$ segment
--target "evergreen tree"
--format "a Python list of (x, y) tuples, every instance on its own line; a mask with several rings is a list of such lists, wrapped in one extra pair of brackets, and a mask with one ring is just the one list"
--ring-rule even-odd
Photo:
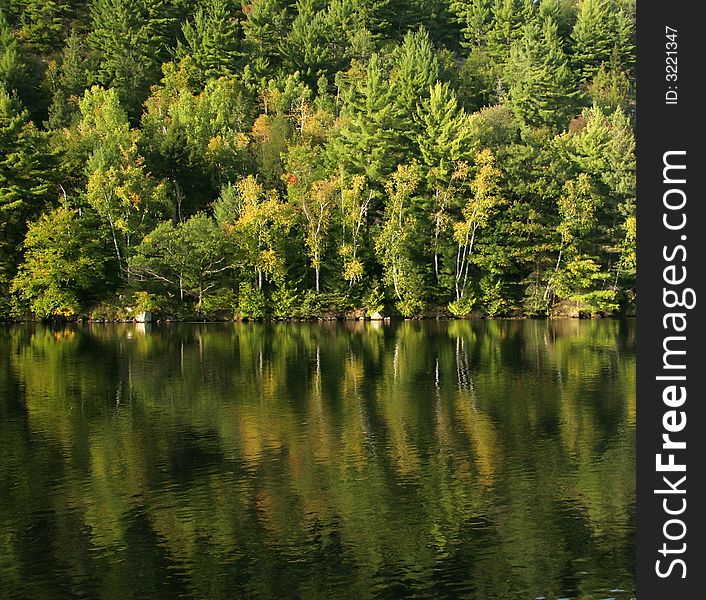
[(280, 50), (284, 58), (284, 64), (290, 73), (299, 72), (306, 83), (313, 85), (321, 75), (326, 75), (338, 69), (340, 58), (334, 54), (331, 28), (324, 12), (316, 0), (298, 0), (296, 7), (297, 15), (292, 22), (291, 29), (287, 37), (283, 42)]
[(581, 0), (577, 19), (572, 32), (573, 55), (574, 67), (581, 82), (590, 82), (600, 69), (601, 65), (610, 63), (624, 70), (631, 70), (634, 64), (634, 23), (631, 17), (621, 9), (616, 7), (615, 0)]
[(487, 34), (487, 52), (494, 60), (496, 64), (501, 65), (508, 59), (512, 46), (523, 37), (523, 28), (533, 22), (537, 16), (532, 0), (493, 0), (491, 26)]
[(55, 167), (55, 160), (49, 149), (47, 136), (35, 128), (26, 110), (0, 85), (0, 296), (7, 298), (8, 285), (13, 276), (22, 255), (22, 241), (28, 226), (43, 210), (51, 200), (53, 195), (52, 172)]
[(22, 9), (21, 26), (19, 32), (19, 38), (30, 47), (40, 53), (46, 53), (60, 45), (65, 26), (65, 21), (69, 15), (70, 9), (69, 3), (55, 0), (27, 0)]
[(153, 44), (150, 24), (142, 3), (131, 0), (92, 0), (91, 7), (92, 29), (88, 39), (98, 58), (96, 81), (107, 87), (114, 87), (117, 91), (121, 101), (132, 118), (137, 118), (141, 111), (142, 104), (148, 95), (150, 83), (156, 80), (159, 70), (159, 48)]
[(83, 40), (75, 32), (68, 37), (52, 81), (53, 95), (49, 113), (48, 126), (53, 129), (59, 129), (70, 124), (73, 115), (77, 113), (79, 99), (88, 84), (89, 74)]
[(458, 21), (460, 22), (462, 34), (464, 38), (463, 46), (470, 49), (483, 48), (487, 45), (488, 37), (489, 32), (492, 26), (492, 0), (455, 0), (451, 2), (451, 7)]
[(460, 160), (470, 158), (471, 144), (469, 121), (463, 109), (459, 107), (455, 94), (448, 84), (437, 83), (430, 88), (429, 97), (422, 102), (417, 110), (417, 120), (419, 124), (419, 133), (416, 137), (420, 158), (427, 172), (434, 170), (434, 177), (448, 182), (454, 169), (454, 165)]
[(184, 42), (179, 44), (176, 55), (180, 58), (190, 57), (189, 65), (192, 70), (191, 76), (201, 86), (208, 80), (220, 76), (234, 73), (239, 65), (241, 38), (242, 37), (240, 20), (236, 17), (236, 5), (230, 0), (209, 0), (197, 9), (192, 20), (182, 25)]
[(2, 10), (0, 10), (0, 84), (4, 87), (6, 91), (19, 91), (22, 87), (22, 81), (25, 76), (26, 69), (24, 64), (21, 59), (19, 43), (17, 41), (9, 24), (6, 19)]
[(408, 33), (394, 55), (394, 61), (390, 82), (394, 92), (394, 97), (403, 117), (407, 121), (416, 114), (417, 105), (428, 96), (430, 87), (439, 79), (439, 63), (427, 31), (421, 28), (416, 31)]
[(400, 132), (400, 112), (388, 82), (384, 77), (381, 61), (378, 55), (373, 55), (367, 66), (363, 80), (355, 84), (344, 92), (344, 105), (339, 127), (331, 146), (331, 150), (334, 160), (345, 167), (347, 172), (366, 175), (370, 181), (381, 184), (394, 169), (398, 163)]
[(512, 48), (507, 67), (509, 86), (507, 102), (519, 118), (533, 126), (547, 126), (563, 128), (575, 113), (578, 103), (578, 91), (570, 70), (559, 39), (556, 24), (548, 17), (541, 28), (535, 23), (530, 23), (524, 27), (522, 37)]
[(286, 36), (290, 20), (287, 10), (280, 0), (258, 0), (249, 5), (245, 10), (246, 18), (242, 23), (244, 35), (244, 48), (253, 59), (249, 64), (258, 76), (264, 76), (273, 72), (281, 62), (281, 42)]

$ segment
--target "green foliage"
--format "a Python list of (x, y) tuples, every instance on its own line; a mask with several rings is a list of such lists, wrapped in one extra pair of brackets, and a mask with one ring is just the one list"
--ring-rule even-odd
[(617, 0), (581, 0), (576, 22), (571, 35), (574, 65), (580, 80), (588, 83), (598, 72), (602, 64), (611, 64), (625, 70), (633, 69), (635, 61), (635, 38), (634, 21), (623, 9)]
[(549, 17), (541, 24), (531, 21), (523, 27), (522, 36), (512, 45), (507, 64), (509, 86), (507, 100), (509, 105), (520, 119), (533, 126), (549, 126), (555, 129), (564, 129), (568, 124), (570, 118), (574, 116), (578, 103), (579, 92), (573, 78), (559, 37), (556, 23)]
[(416, 228), (416, 220), (410, 210), (411, 199), (420, 181), (419, 168), (415, 165), (400, 165), (386, 184), (386, 216), (375, 240), (375, 248), (379, 263), (383, 266), (384, 282), (393, 289), (396, 305), (403, 316), (411, 316), (421, 311), (424, 305), (424, 289), (420, 267), (414, 259), (413, 235)]
[(266, 316), (266, 301), (263, 292), (251, 283), (247, 281), (240, 282), (238, 297), (238, 302), (236, 316), (242, 319), (260, 319)]
[(24, 243), (25, 253), (24, 261), (12, 283), (11, 288), (36, 316), (45, 318), (52, 317), (70, 317), (80, 313), (92, 296), (105, 285), (105, 269), (106, 257), (104, 251), (106, 240), (100, 229), (95, 230), (95, 222), (78, 216), (76, 210), (65, 205), (44, 215), (29, 227)]
[(89, 286), (42, 283), (52, 301), (40, 301), (40, 290), (12, 296), (20, 311), (38, 309), (43, 315), (85, 311), (122, 316), (136, 294), (148, 294), (164, 313), (208, 318), (239, 314), (243, 287), (243, 315), (330, 317), (349, 309), (392, 309), (411, 318), (447, 306), (457, 315), (553, 315), (567, 305), (582, 311), (629, 309), (635, 297), (635, 95), (634, 0), (259, 0), (243, 4), (232, 0), (93, 0), (84, 4), (71, 0), (9, 0), (0, 11), (0, 317), (10, 314), (9, 286), (19, 273), (38, 272), (23, 244), (29, 226), (45, 217), (57, 221), (56, 202), (73, 198), (78, 216), (69, 229), (80, 235), (90, 220), (102, 242), (88, 248), (106, 278)]
[(421, 102), (417, 109), (417, 117), (419, 124), (419, 132), (415, 137), (419, 150), (421, 161), (427, 168), (435, 170), (436, 176), (445, 181), (450, 179), (454, 164), (460, 160), (471, 158), (471, 135), (468, 118), (463, 109), (459, 107), (455, 95), (449, 86), (437, 82), (430, 90), (429, 97)]
[(213, 307), (215, 301), (209, 300), (210, 296), (217, 295), (218, 284), (222, 282), (223, 274), (240, 266), (236, 251), (213, 219), (203, 214), (197, 214), (174, 228), (168, 221), (159, 225), (143, 239), (135, 254), (130, 266), (131, 274), (145, 281), (154, 281), (183, 300), (185, 295), (195, 300), (195, 309), (198, 314), (203, 312), (204, 301), (208, 300)]
[(286, 284), (284, 284), (275, 288), (272, 292), (271, 297), (272, 315), (277, 318), (284, 318), (296, 316), (300, 316), (301, 312), (301, 301), (300, 296), (296, 290)]
[(385, 295), (383, 287), (378, 280), (376, 281), (370, 286), (369, 291), (363, 299), (363, 305), (366, 310), (366, 315), (370, 316), (378, 312), (381, 312), (384, 308)]
[(15, 273), (22, 256), (22, 241), (28, 227), (50, 203), (52, 189), (52, 171), (56, 163), (47, 142), (47, 136), (35, 128), (28, 115), (17, 100), (11, 97), (0, 83), (0, 298), (0, 309), (8, 310), (5, 301), (9, 283)]
[(142, 2), (131, 0), (91, 0), (91, 9), (92, 29), (88, 39), (98, 58), (98, 67), (96, 71), (96, 81), (106, 87), (112, 87), (116, 89), (120, 99), (131, 117), (138, 117), (142, 104), (148, 95), (150, 83), (154, 81), (159, 71), (159, 59), (160, 49), (153, 43), (151, 26)]
[(399, 158), (400, 130), (399, 126), (400, 112), (388, 81), (384, 77), (382, 59), (377, 55), (373, 54), (360, 80), (345, 88), (343, 94), (344, 103), (338, 129), (334, 133), (331, 149), (332, 159), (343, 165), (347, 172), (355, 174), (363, 174), (370, 180), (383, 186), (386, 177), (393, 172)]
[(448, 306), (449, 311), (455, 316), (460, 317), (468, 317), (472, 312), (477, 302), (477, 298), (471, 293), (466, 293), (465, 295), (449, 303)]
[(1, 9), (0, 12), (0, 84), (8, 91), (17, 90), (21, 88), (23, 78), (25, 74), (25, 66), (20, 57), (20, 47)]
[(182, 58), (189, 57), (189, 69), (192, 79), (200, 85), (206, 84), (207, 80), (234, 73), (239, 63), (241, 30), (237, 15), (240, 11), (240, 4), (227, 0), (208, 0), (196, 9), (193, 19), (185, 23), (182, 28), (184, 42), (178, 44), (177, 57)]
[(605, 313), (617, 310), (616, 293), (615, 289), (607, 289), (606, 285), (610, 275), (600, 271), (600, 267), (593, 258), (581, 254), (568, 262), (557, 274), (554, 285), (558, 296), (576, 303), (579, 310), (591, 313)]

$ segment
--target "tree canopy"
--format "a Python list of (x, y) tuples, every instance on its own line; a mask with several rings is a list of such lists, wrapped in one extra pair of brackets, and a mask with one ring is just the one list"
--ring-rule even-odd
[(110, 0), (37, 2), (26, 0), (0, 10), (0, 317), (89, 317), (110, 304), (115, 315), (145, 301), (167, 315), (213, 317), (311, 316), (382, 310), (410, 317), (439, 314), (500, 316), (630, 312), (635, 301), (635, 9), (633, 0), (254, 0), (242, 3), (229, 0)]

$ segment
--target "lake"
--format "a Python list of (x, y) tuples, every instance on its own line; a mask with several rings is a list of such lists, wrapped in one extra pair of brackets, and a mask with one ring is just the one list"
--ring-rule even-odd
[(349, 322), (324, 323), (19, 326), (0, 328), (0, 597), (9, 599), (316, 598), (630, 599), (635, 594), (635, 321), (554, 321)]

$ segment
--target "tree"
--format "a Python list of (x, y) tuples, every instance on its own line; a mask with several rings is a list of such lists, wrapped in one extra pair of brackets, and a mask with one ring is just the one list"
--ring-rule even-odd
[(264, 190), (253, 176), (248, 176), (235, 184), (225, 186), (219, 199), (214, 207), (214, 216), (226, 234), (232, 236), (242, 254), (244, 267), (254, 273), (257, 287), (261, 291), (266, 281), (283, 282), (286, 266), (285, 261), (284, 242), (293, 224), (291, 207), (281, 201), (276, 190)]
[(631, 17), (616, 5), (615, 0), (580, 0), (578, 16), (571, 35), (573, 53), (574, 68), (581, 82), (590, 82), (603, 64), (607, 65), (612, 62), (613, 66), (628, 71), (632, 69), (635, 60), (634, 23)]
[(531, 22), (524, 27), (522, 38), (512, 46), (508, 62), (508, 80), (509, 86), (507, 102), (519, 118), (533, 126), (549, 126), (555, 129), (564, 128), (575, 114), (579, 99), (579, 93), (571, 72), (558, 35), (556, 23), (547, 17), (541, 28), (537, 23)]
[(41, 216), (39, 220), (30, 225), (24, 242), (25, 256), (17, 274), (12, 282), (11, 290), (27, 305), (33, 314), (41, 318), (60, 317), (70, 317), (80, 313), (106, 284), (107, 275), (104, 269), (107, 263), (106, 240), (101, 228), (96, 226), (96, 221), (88, 216), (79, 216), (78, 210), (65, 204)]
[(292, 22), (291, 30), (280, 46), (280, 52), (284, 60), (284, 64), (290, 73), (299, 72), (307, 83), (314, 85), (319, 77), (334, 72), (340, 65), (340, 57), (335, 54), (330, 24), (324, 11), (320, 10), (315, 0), (297, 0), (297, 15)]
[(203, 311), (204, 303), (222, 281), (224, 274), (241, 266), (233, 247), (228, 241), (219, 225), (211, 218), (201, 212), (174, 227), (171, 222), (164, 222), (160, 224), (143, 239), (136, 251), (131, 267), (134, 276), (141, 280), (151, 280), (164, 284), (171, 290), (178, 291), (180, 300), (184, 301), (186, 294), (196, 300), (196, 311), (199, 315)]
[(461, 29), (464, 40), (461, 44), (467, 48), (481, 48), (486, 46), (489, 32), (492, 25), (492, 0), (472, 0), (468, 1), (460, 0), (452, 0), (451, 7), (461, 25)]
[(469, 123), (464, 110), (458, 104), (455, 94), (448, 84), (438, 82), (430, 88), (428, 97), (421, 102), (417, 109), (416, 119), (419, 132), (415, 137), (421, 161), (428, 171), (434, 168), (434, 177), (448, 182), (454, 169), (454, 164), (463, 159), (469, 158), (471, 142)]
[(207, 0), (204, 6), (198, 7), (192, 20), (185, 23), (182, 27), (184, 42), (178, 44), (177, 57), (182, 58), (189, 56), (190, 60), (189, 65), (192, 70), (192, 78), (201, 85), (210, 79), (234, 73), (239, 63), (240, 53), (240, 45), (242, 36), (240, 21), (236, 17), (236, 6), (229, 0)]
[(487, 52), (494, 60), (497, 65), (503, 65), (509, 57), (512, 46), (522, 38), (522, 29), (534, 21), (536, 14), (533, 0), (493, 0), (492, 11), (491, 27), (487, 34)]
[(383, 269), (386, 282), (393, 288), (398, 310), (405, 316), (411, 316), (422, 311), (424, 307), (424, 297), (423, 278), (414, 259), (413, 250), (416, 220), (409, 214), (409, 202), (421, 180), (416, 165), (400, 165), (391, 176), (385, 186), (386, 194), (385, 216), (375, 240), (376, 255)]
[(89, 71), (85, 54), (85, 45), (82, 38), (73, 32), (66, 40), (59, 62), (52, 65), (51, 74), (51, 84), (53, 95), (49, 111), (48, 126), (53, 129), (58, 129), (70, 125), (72, 118), (77, 112), (79, 99), (88, 84), (89, 76)]
[(458, 246), (456, 258), (455, 277), (455, 301), (461, 300), (465, 296), (469, 280), (469, 273), (477, 230), (487, 227), (493, 214), (504, 201), (501, 190), (500, 183), (501, 172), (495, 165), (495, 158), (490, 150), (485, 149), (476, 155), (476, 173), (470, 184), (471, 195), (462, 210), (463, 220), (454, 224), (454, 237)]
[(332, 179), (315, 181), (308, 192), (302, 197), (300, 206), (305, 219), (305, 244), (311, 261), (311, 265), (315, 271), (315, 292), (320, 293), (320, 272), (322, 264), (322, 258), (325, 248), (337, 195), (339, 192), (336, 179)]
[(95, 80), (104, 86), (115, 88), (129, 115), (136, 119), (140, 113), (142, 104), (148, 95), (150, 83), (155, 80), (159, 72), (159, 60), (160, 48), (154, 44), (150, 24), (142, 3), (131, 0), (92, 0), (91, 7), (92, 30), (88, 37), (89, 43), (98, 55), (98, 67)]
[(278, 67), (281, 61), (281, 40), (285, 39), (290, 19), (287, 10), (280, 0), (257, 0), (249, 5), (245, 12), (246, 18), (242, 23), (244, 35), (243, 45), (249, 55), (255, 57), (251, 64), (253, 69), (258, 76), (263, 76), (272, 72)]
[[(365, 234), (364, 228), (367, 224), (368, 213), (373, 199), (373, 192), (367, 185), (366, 178), (360, 174), (352, 177), (348, 185), (342, 184), (340, 199), (341, 243), (339, 249), (339, 253), (343, 259), (343, 279), (349, 283), (349, 288), (362, 280), (364, 273), (364, 267), (360, 256)], [(341, 173), (341, 179), (345, 181), (345, 177)]]
[(389, 85), (384, 76), (382, 63), (379, 55), (372, 55), (361, 81), (355, 83), (343, 92), (344, 104), (339, 122), (330, 147), (332, 157), (335, 162), (344, 166), (347, 172), (354, 174), (363, 174), (371, 181), (381, 185), (401, 159), (399, 148), (400, 133), (399, 128), (400, 113)]
[(6, 92), (16, 91), (22, 88), (22, 80), (25, 75), (25, 66), (21, 59), (20, 52), (20, 47), (7, 20), (2, 10), (0, 10), (0, 84), (4, 87)]
[(0, 84), (0, 294), (6, 299), (8, 286), (22, 255), (21, 245), (29, 224), (45, 209), (52, 199), (53, 180), (52, 173), (55, 167), (55, 158), (49, 150), (47, 135), (37, 130), (30, 120), (27, 112)]
[(68, 3), (54, 0), (28, 0), (22, 10), (22, 25), (19, 32), (19, 36), (26, 44), (40, 53), (46, 53), (55, 48), (60, 43), (64, 30), (64, 21), (69, 15), (70, 8)]
[[(548, 299), (551, 291), (561, 298), (567, 298), (594, 308), (600, 308), (600, 302), (608, 303), (603, 308), (612, 308), (612, 302), (615, 296), (615, 290), (598, 291), (594, 289), (595, 284), (606, 281), (608, 274), (600, 272), (600, 267), (592, 257), (586, 255), (582, 250), (592, 241), (591, 237), (597, 222), (596, 215), (601, 200), (588, 174), (582, 172), (577, 177), (566, 182), (563, 193), (559, 199), (558, 206), (561, 220), (557, 229), (560, 235), (561, 240), (554, 272), (547, 282), (544, 299)], [(567, 254), (568, 260), (562, 269), (562, 260)]]
[(439, 64), (428, 33), (425, 29), (421, 28), (416, 31), (407, 33), (401, 45), (393, 54), (394, 61), (391, 74), (390, 81), (395, 101), (400, 110), (401, 117), (406, 125), (412, 122), (417, 110), (418, 104), (428, 97), (430, 90), (439, 78)]
[(164, 68), (165, 73), (161, 85), (153, 89), (153, 94), (146, 102), (146, 111), (142, 119), (142, 133), (140, 147), (156, 175), (169, 180), (174, 220), (182, 220), (194, 214), (214, 198), (225, 183), (234, 181), (248, 172), (251, 160), (250, 138), (247, 134), (252, 122), (253, 101), (241, 83), (230, 77), (209, 80), (204, 89), (195, 95), (189, 84), (189, 69), (182, 64), (168, 63)]
[(130, 127), (114, 90), (104, 90), (93, 86), (79, 103), (82, 118), (78, 126), (81, 144), (88, 157), (85, 168), (87, 202), (104, 221), (110, 230), (118, 266), (122, 277), (130, 278), (129, 262), (131, 249), (135, 241), (139, 241), (166, 206), (166, 190), (162, 183), (155, 182), (145, 168), (144, 161), (137, 151), (138, 136)]

